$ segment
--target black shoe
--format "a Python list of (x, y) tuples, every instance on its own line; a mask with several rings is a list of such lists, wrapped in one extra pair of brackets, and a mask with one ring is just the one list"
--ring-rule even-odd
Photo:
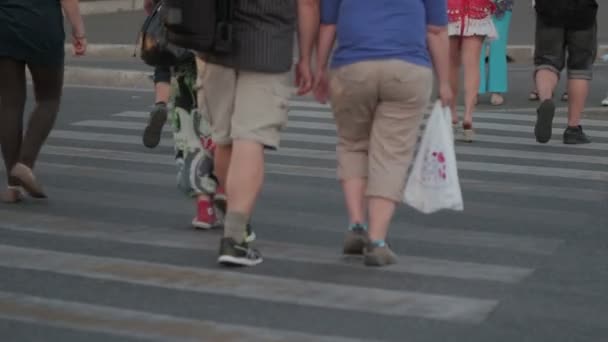
[(168, 113), (166, 104), (162, 103), (158, 103), (150, 114), (149, 122), (144, 131), (143, 136), (143, 145), (149, 148), (154, 148), (159, 144), (161, 137), (163, 127), (167, 119)]
[(247, 242), (245, 242), (238, 244), (233, 238), (222, 238), (220, 245), (220, 249), (218, 263), (229, 266), (254, 266), (261, 263), (263, 260), (261, 253), (257, 250), (250, 247)]
[(574, 127), (568, 127), (564, 132), (563, 136), (563, 140), (564, 144), (587, 144), (592, 142), (587, 135), (583, 131), (582, 126), (578, 125), (580, 126)]
[(552, 100), (544, 100), (540, 105), (537, 110), (537, 119), (534, 132), (536, 137), (536, 140), (540, 143), (547, 143), (551, 139), (552, 133), (552, 128), (553, 120), (555, 113), (555, 106)]

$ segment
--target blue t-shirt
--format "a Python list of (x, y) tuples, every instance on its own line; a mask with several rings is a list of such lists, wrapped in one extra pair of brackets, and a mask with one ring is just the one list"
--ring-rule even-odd
[(432, 63), (428, 50), (426, 41), (427, 25), (446, 26), (448, 21), (447, 16), (447, 0), (322, 0), (321, 15), (321, 23), (330, 25), (335, 24), (337, 32), (337, 46), (332, 59), (332, 67), (334, 68), (362, 61), (384, 59), (399, 59), (419, 65), (430, 67)]

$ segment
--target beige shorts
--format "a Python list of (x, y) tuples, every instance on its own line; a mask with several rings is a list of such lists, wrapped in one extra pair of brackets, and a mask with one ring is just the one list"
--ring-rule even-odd
[(288, 85), (289, 73), (276, 74), (241, 71), (215, 64), (207, 63), (197, 57), (197, 101), (200, 109), (207, 113), (212, 131), (212, 138), (217, 145), (230, 145), (235, 140), (248, 140), (258, 142), (267, 148), (274, 149), (278, 148), (280, 140), (280, 133), (287, 123), (288, 105), (291, 90)]
[(330, 77), (330, 88), (332, 108), (337, 125), (338, 139), (338, 177), (343, 180), (351, 178), (368, 178), (367, 196), (381, 197), (396, 201), (401, 201), (408, 170), (412, 160), (423, 115), (427, 108), (431, 96), (433, 75), (431, 69), (397, 60), (362, 62), (348, 65), (333, 71)]

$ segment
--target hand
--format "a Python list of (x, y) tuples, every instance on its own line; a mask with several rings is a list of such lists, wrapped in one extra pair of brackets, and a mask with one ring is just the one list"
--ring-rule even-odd
[(148, 16), (149, 15), (152, 13), (152, 12), (154, 8), (154, 4), (153, 0), (144, 0), (144, 8)]
[(82, 56), (86, 53), (87, 45), (87, 41), (85, 36), (84, 35), (76, 36), (78, 35), (73, 35), (72, 39), (73, 51), (74, 55), (78, 56)]
[(311, 91), (313, 86), (313, 77), (309, 62), (299, 61), (296, 67), (295, 83), (298, 88), (297, 94), (300, 96), (304, 95)]
[(450, 106), (453, 100), (453, 95), (451, 87), (448, 83), (444, 83), (440, 85), (439, 90), (439, 97), (441, 101), (443, 106), (446, 107)]
[(313, 93), (315, 98), (319, 103), (323, 104), (327, 103), (329, 96), (329, 84), (328, 80), (327, 73), (324, 69), (319, 69), (316, 73), (314, 79)]

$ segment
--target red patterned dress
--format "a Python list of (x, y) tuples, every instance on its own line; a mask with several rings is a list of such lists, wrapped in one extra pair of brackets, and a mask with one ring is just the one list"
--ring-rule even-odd
[(472, 36), (476, 35), (483, 36), (491, 40), (496, 39), (498, 35), (492, 19), (492, 15), (496, 8), (494, 1), (490, 0), (448, 0), (448, 17), (449, 23), (448, 27), (450, 36)]

